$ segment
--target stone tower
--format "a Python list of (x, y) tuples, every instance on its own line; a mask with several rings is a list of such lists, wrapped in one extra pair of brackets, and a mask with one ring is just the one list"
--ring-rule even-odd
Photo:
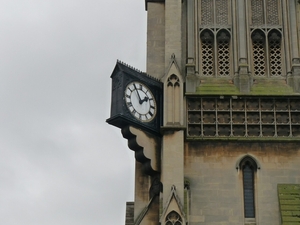
[(147, 73), (156, 78), (163, 84), (162, 117), (159, 135), (155, 135), (133, 125), (122, 127), (122, 134), (128, 141), (129, 147), (136, 152), (135, 198), (133, 203), (128, 203), (126, 225), (203, 225), (263, 225), (300, 224), (300, 47), (300, 3), (295, 0), (145, 0), (148, 18), (147, 31)]

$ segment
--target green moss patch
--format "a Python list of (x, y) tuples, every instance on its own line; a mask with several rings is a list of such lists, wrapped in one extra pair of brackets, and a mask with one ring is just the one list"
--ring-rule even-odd
[(278, 193), (280, 209), (281, 215), (282, 225), (299, 225), (300, 223), (300, 184), (278, 184)]
[[(258, 78), (260, 79), (255, 79), (250, 92), (246, 95), (278, 95), (298, 95), (293, 92), (293, 88), (287, 85), (285, 80), (281, 79), (263, 78)], [(232, 80), (228, 79), (220, 78), (212, 78), (208, 79), (202, 80), (200, 84), (197, 88), (195, 93), (190, 94), (203, 95), (242, 95), (239, 90), (234, 84)]]
[(196, 94), (205, 95), (235, 95), (239, 94), (239, 89), (233, 84), (232, 80), (225, 79), (221, 79), (215, 78), (216, 79), (212, 79), (202, 80), (200, 86), (197, 88), (196, 93)]
[(258, 79), (260, 80), (255, 80), (253, 85), (251, 89), (251, 95), (294, 95), (293, 88), (287, 85), (285, 80), (277, 79), (279, 80), (273, 79)]

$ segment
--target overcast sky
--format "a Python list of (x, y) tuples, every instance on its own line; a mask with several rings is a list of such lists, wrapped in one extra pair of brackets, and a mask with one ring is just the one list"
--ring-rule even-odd
[(105, 121), (110, 115), (110, 95), (111, 81), (110, 76), (117, 58), (145, 72), (146, 42), (146, 13), (143, 0), (0, 0), (0, 181), (0, 225), (119, 225), (125, 224), (125, 201), (133, 201), (134, 154), (127, 147), (127, 142), (122, 137), (120, 129), (110, 126)]

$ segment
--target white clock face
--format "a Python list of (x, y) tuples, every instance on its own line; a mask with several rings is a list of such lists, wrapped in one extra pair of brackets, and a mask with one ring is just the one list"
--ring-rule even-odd
[(126, 87), (125, 92), (125, 101), (128, 108), (132, 115), (137, 119), (143, 122), (150, 122), (156, 115), (157, 108), (155, 99), (152, 93), (149, 88), (145, 85), (139, 82), (132, 82)]

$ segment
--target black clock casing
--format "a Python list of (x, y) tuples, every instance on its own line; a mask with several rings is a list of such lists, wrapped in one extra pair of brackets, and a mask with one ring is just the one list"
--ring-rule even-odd
[[(145, 131), (150, 132), (156, 135), (160, 135), (160, 129), (162, 122), (162, 107), (163, 85), (158, 79), (154, 78), (123, 63), (118, 60), (111, 76), (112, 81), (111, 104), (111, 113), (110, 118), (105, 120), (110, 124), (120, 128), (130, 125), (138, 128)], [(157, 110), (155, 117), (150, 121), (145, 122), (135, 118), (129, 110), (126, 104), (125, 97), (125, 90), (128, 84), (133, 82), (139, 82), (143, 84), (149, 88), (155, 98)]]

